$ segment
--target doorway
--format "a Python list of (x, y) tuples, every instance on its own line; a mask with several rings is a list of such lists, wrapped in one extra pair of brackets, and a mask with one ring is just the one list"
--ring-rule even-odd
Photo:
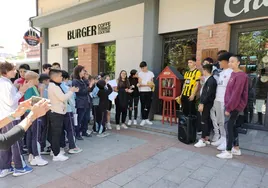
[(249, 128), (268, 131), (268, 112), (267, 114), (268, 106), (267, 102), (268, 96), (268, 32), (268, 20), (262, 20), (264, 21), (259, 21), (237, 24), (232, 25), (231, 32), (231, 36), (230, 51), (234, 53), (242, 55), (241, 69), (248, 74), (249, 78), (249, 98), (247, 107), (244, 113), (245, 117), (245, 126)]

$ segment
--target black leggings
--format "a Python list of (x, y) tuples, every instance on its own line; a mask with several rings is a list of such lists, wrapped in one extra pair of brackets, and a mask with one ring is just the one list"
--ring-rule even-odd
[(231, 151), (232, 147), (234, 146), (236, 146), (234, 147), (239, 146), (238, 132), (236, 124), (236, 121), (239, 115), (239, 112), (235, 110), (231, 112), (229, 117), (226, 119), (227, 127), (227, 151)]
[(138, 109), (139, 97), (135, 97), (129, 96), (129, 120), (133, 119), (132, 118), (133, 104), (134, 102), (134, 117), (135, 121), (137, 119)]
[(143, 120), (144, 120), (148, 119), (151, 106), (152, 98), (152, 92), (140, 92), (141, 108), (142, 121)]

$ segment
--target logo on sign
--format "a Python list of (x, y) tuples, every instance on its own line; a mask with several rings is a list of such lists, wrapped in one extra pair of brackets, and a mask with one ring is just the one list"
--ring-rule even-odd
[(162, 74), (166, 75), (170, 75), (172, 73), (168, 72), (165, 72)]
[(111, 22), (107, 22), (96, 25), (88, 26), (81, 28), (73, 30), (67, 31), (67, 39), (69, 40), (81, 38), (92, 36), (99, 35), (107, 33), (110, 33), (111, 27)]
[[(234, 5), (236, 5), (242, 1), (240, 0), (226, 0), (224, 7), (224, 12), (226, 16), (230, 17), (234, 17), (238, 16), (243, 13), (247, 13), (251, 10), (256, 11), (260, 9), (262, 7), (268, 7), (268, 0), (253, 0), (253, 2), (252, 4), (252, 0), (244, 0), (243, 7), (241, 7), (241, 10), (237, 12), (231, 10), (231, 6)], [(252, 7), (249, 6), (252, 5)]]
[(31, 29), (27, 31), (24, 35), (24, 37), (23, 37), (27, 44), (31, 46), (35, 46), (39, 44), (40, 43), (40, 39), (39, 35), (33, 30)]
[(260, 17), (264, 17), (268, 16), (268, 0), (215, 0), (215, 14), (214, 22), (217, 23), (227, 22), (231, 21), (247, 19), (255, 18)]

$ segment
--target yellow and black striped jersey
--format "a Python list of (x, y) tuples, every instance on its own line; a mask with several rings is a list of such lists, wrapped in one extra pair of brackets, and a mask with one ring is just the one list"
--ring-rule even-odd
[(201, 76), (201, 72), (197, 69), (196, 69), (192, 71), (187, 71), (184, 75), (184, 81), (185, 79), (184, 85), (183, 92), (182, 90), (182, 95), (190, 97), (192, 93), (198, 81), (199, 83)]

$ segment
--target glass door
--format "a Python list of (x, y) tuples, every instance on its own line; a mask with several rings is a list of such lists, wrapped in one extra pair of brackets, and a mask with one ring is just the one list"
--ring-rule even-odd
[[(258, 22), (243, 24), (234, 25), (232, 28), (231, 51), (241, 55), (242, 57), (241, 69), (247, 73), (249, 77), (249, 95), (247, 108), (244, 112), (245, 118), (245, 123), (249, 125), (254, 128), (264, 130), (268, 130), (268, 115), (267, 111), (268, 85), (268, 24), (266, 20), (266, 23)], [(260, 26), (257, 25), (260, 24)]]

